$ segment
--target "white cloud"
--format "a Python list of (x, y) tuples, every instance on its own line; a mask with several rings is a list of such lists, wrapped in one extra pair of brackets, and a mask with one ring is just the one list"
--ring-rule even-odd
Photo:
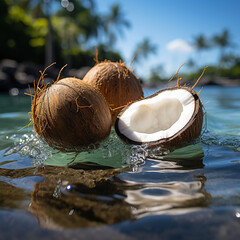
[(189, 53), (193, 51), (194, 49), (190, 44), (185, 41), (181, 39), (175, 39), (168, 43), (166, 47), (167, 49), (168, 50), (172, 52), (187, 53)]

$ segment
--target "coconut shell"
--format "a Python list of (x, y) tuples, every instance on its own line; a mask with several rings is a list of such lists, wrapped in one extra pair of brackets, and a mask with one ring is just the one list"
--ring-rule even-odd
[(105, 98), (108, 103), (112, 113), (113, 125), (119, 112), (130, 102), (133, 102), (142, 98), (143, 96), (143, 91), (141, 85), (139, 81), (136, 77), (133, 72), (122, 63), (117, 63), (111, 62), (105, 61), (107, 62), (102, 62), (97, 64), (91, 69), (88, 72), (83, 79), (83, 81), (88, 83), (98, 89)]
[(165, 89), (159, 91), (154, 94), (149, 96), (145, 99), (154, 97), (164, 91), (172, 90), (177, 89), (184, 89), (192, 94), (195, 100), (195, 107), (194, 112), (191, 118), (187, 124), (186, 123), (185, 127), (180, 130), (174, 135), (169, 138), (164, 138), (157, 140), (159, 141), (141, 142), (137, 142), (130, 139), (129, 139), (119, 131), (118, 126), (119, 119), (120, 119), (122, 114), (126, 111), (131, 104), (130, 104), (125, 108), (124, 108), (118, 116), (115, 123), (115, 128), (116, 132), (120, 138), (124, 141), (129, 144), (140, 145), (146, 145), (152, 147), (159, 146), (171, 148), (177, 147), (183, 145), (184, 143), (188, 143), (197, 138), (200, 136), (202, 129), (203, 119), (203, 115), (202, 104), (197, 93), (192, 88), (186, 87), (175, 87), (171, 88)]
[(111, 114), (107, 103), (101, 94), (91, 86), (81, 80), (74, 78), (65, 78), (52, 85), (40, 94), (35, 95), (32, 105), (33, 125), (36, 132), (39, 135), (51, 146), (58, 149), (68, 151), (75, 151), (90, 144), (94, 144), (103, 140), (109, 135), (111, 127)]

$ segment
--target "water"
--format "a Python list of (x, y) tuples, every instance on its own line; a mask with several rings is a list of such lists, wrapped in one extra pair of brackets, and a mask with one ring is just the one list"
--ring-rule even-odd
[[(171, 152), (166, 149), (148, 149), (125, 145), (112, 130), (110, 137), (98, 146), (90, 146), (89, 150), (78, 154), (72, 153), (62, 153), (47, 146), (45, 142), (36, 136), (31, 126), (21, 129), (29, 124), (30, 99), (26, 96), (11, 97), (6, 95), (0, 95), (0, 239), (128, 239), (239, 239), (240, 233), (240, 128), (240, 87), (229, 88), (215, 87), (204, 87), (200, 95), (205, 108), (205, 123), (201, 137), (197, 140), (184, 147)], [(157, 89), (145, 89), (147, 95), (153, 93)]]

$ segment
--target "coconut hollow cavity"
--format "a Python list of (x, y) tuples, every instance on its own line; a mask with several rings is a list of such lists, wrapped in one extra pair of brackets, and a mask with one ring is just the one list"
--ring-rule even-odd
[(97, 59), (97, 64), (87, 73), (83, 79), (83, 81), (91, 85), (100, 91), (100, 92), (104, 97), (108, 103), (111, 110), (112, 116), (112, 123), (114, 124), (116, 118), (119, 113), (128, 103), (133, 102), (142, 98), (143, 98), (143, 91), (141, 85), (139, 81), (131, 70), (125, 66), (125, 64), (121, 62), (115, 62), (105, 61), (99, 63)]
[[(41, 86), (35, 86), (35, 95), (32, 101), (32, 120), (35, 132), (39, 135), (52, 147), (56, 148), (62, 151), (79, 151), (91, 144), (95, 144), (105, 139), (110, 134), (111, 124), (111, 114), (107, 103), (101, 94), (91, 86), (76, 78), (67, 78), (57, 81), (49, 87), (43, 83)], [(43, 80), (44, 75), (43, 73), (40, 80)]]
[(132, 144), (142, 144), (168, 146), (178, 146), (185, 142), (189, 142), (198, 137), (201, 133), (203, 117), (202, 105), (197, 93), (192, 88), (186, 87), (176, 87), (172, 88), (168, 88), (160, 91), (142, 100), (133, 103), (126, 107), (119, 115), (115, 124), (115, 128), (118, 135), (126, 142)]

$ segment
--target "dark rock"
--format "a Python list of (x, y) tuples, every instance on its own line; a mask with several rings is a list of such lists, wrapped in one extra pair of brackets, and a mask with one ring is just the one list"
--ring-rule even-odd
[(9, 90), (12, 86), (12, 84), (9, 76), (5, 73), (1, 71), (0, 72), (0, 92), (5, 92), (9, 91)]
[(232, 79), (220, 77), (209, 76), (205, 76), (207, 77), (202, 78), (197, 85), (198, 86), (227, 86), (225, 87), (230, 86), (239, 86), (240, 84), (240, 80), (238, 79)]
[[(0, 63), (0, 92), (9, 92), (10, 89), (18, 89), (20, 94), (23, 89), (33, 88), (35, 82), (37, 86), (39, 80), (42, 80), (41, 75), (44, 71), (44, 83), (52, 84), (54, 82), (59, 78), (66, 77), (62, 71), (61, 76), (59, 75), (60, 71), (54, 64), (48, 68), (36, 64), (30, 63), (22, 63), (18, 64), (15, 60), (7, 59), (3, 59)], [(38, 84), (40, 84), (41, 86), (42, 82)]]
[(75, 77), (81, 79), (83, 79), (86, 74), (91, 68), (87, 66), (86, 66), (84, 67), (83, 67), (79, 69), (72, 69), (68, 72), (68, 76), (71, 77)]
[(31, 85), (32, 86), (35, 79), (33, 75), (28, 75), (27, 73), (23, 72), (22, 72), (18, 70), (15, 74), (15, 78), (17, 82), (19, 85), (19, 87), (24, 88), (25, 88), (29, 85)]
[(23, 63), (19, 64), (19, 66), (17, 70), (20, 72), (22, 72), (26, 74), (26, 75), (30, 75), (37, 79), (40, 77), (40, 73), (39, 71), (41, 70), (41, 66), (39, 65), (34, 64), (30, 63)]
[(0, 66), (0, 70), (5, 73), (11, 76), (14, 76), (15, 72), (16, 72), (18, 67), (18, 63), (15, 60), (5, 59), (1, 61)]
[[(43, 181), (35, 183), (31, 198), (31, 203), (28, 208), (32, 214), (38, 218), (41, 227), (52, 229), (69, 229), (85, 227), (98, 226), (108, 224), (112, 224), (127, 220), (133, 219), (129, 204), (124, 201), (125, 193), (121, 185), (111, 179), (117, 177), (121, 170), (116, 169), (94, 170), (85, 170), (79, 169), (77, 170), (65, 167), (49, 166), (37, 169), (33, 167), (22, 169), (8, 169), (0, 168), (0, 176), (14, 179), (20, 177), (37, 176), (42, 177)], [(0, 185), (0, 192), (3, 196), (4, 206), (10, 207), (19, 206), (19, 202), (28, 202), (30, 194), (23, 189), (4, 183)], [(9, 195), (13, 198), (8, 199)], [(116, 195), (121, 197), (115, 197)]]

